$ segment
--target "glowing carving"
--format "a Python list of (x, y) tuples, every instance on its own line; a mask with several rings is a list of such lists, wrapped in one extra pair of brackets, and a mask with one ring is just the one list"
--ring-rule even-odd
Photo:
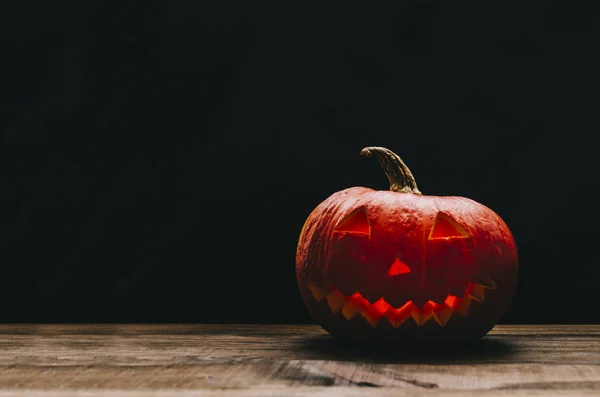
[(387, 273), (388, 276), (394, 276), (403, 274), (407, 274), (411, 272), (410, 268), (403, 262), (398, 258), (397, 257), (388, 270)]
[(366, 212), (365, 208), (361, 206), (352, 212), (348, 215), (335, 227), (334, 232), (339, 234), (343, 234), (360, 235), (369, 236), (371, 231), (370, 223), (368, 218)]
[[(410, 316), (418, 326), (422, 326), (432, 319), (440, 326), (444, 328), (454, 313), (462, 317), (466, 317), (470, 306), (473, 301), (483, 303), (485, 298), (485, 290), (494, 289), (481, 284), (469, 282), (462, 297), (448, 295), (442, 304), (430, 300), (419, 309), (411, 300), (396, 309), (382, 298), (372, 304), (358, 292), (346, 297), (340, 291), (329, 285), (325, 286), (314, 283), (309, 283), (309, 288), (318, 303), (325, 298), (332, 313), (336, 314), (340, 313), (348, 321), (360, 314), (371, 326), (376, 327), (384, 317), (392, 326), (396, 328), (403, 324)], [(325, 296), (326, 291), (331, 291)]]
[(429, 239), (437, 239), (460, 238), (468, 238), (469, 235), (462, 225), (461, 225), (448, 215), (441, 213), (437, 213), (436, 217), (430, 233), (429, 235)]

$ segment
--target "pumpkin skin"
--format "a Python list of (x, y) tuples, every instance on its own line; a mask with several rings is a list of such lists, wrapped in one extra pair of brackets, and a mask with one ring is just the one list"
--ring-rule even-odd
[(361, 187), (352, 187), (335, 193), (317, 206), (308, 217), (301, 231), (296, 252), (296, 272), (299, 291), (312, 318), (331, 334), (339, 338), (379, 342), (394, 342), (478, 339), (488, 333), (507, 311), (515, 291), (518, 273), (518, 257), (515, 241), (506, 223), (491, 209), (468, 198), (452, 196), (442, 197), (422, 195), (411, 173), (399, 157), (387, 149), (379, 147), (367, 147), (360, 154), (376, 157), (384, 169), (390, 181), (390, 192)]

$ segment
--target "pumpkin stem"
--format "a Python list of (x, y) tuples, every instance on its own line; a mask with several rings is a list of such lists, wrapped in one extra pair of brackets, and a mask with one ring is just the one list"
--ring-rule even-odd
[(390, 183), (390, 190), (395, 192), (412, 193), (422, 195), (418, 188), (414, 177), (409, 169), (400, 157), (388, 149), (383, 147), (376, 147), (372, 146), (363, 148), (360, 154), (369, 157), (375, 157), (384, 171)]

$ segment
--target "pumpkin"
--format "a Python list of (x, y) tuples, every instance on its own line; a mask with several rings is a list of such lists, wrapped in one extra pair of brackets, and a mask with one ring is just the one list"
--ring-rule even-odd
[(389, 191), (360, 187), (351, 187), (332, 194), (311, 212), (301, 230), (296, 253), (296, 278), (302, 299), (313, 319), (331, 334), (339, 338), (372, 341), (393, 341), (478, 339), (488, 333), (506, 313), (515, 292), (518, 273), (518, 257), (515, 241), (506, 223), (491, 209), (469, 198), (454, 196), (429, 196), (421, 193), (411, 172), (399, 156), (384, 147), (365, 147), (360, 155), (377, 158), (390, 183)]

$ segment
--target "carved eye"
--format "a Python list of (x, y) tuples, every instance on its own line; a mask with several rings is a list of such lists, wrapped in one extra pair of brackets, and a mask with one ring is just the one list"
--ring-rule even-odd
[(344, 218), (335, 228), (333, 233), (356, 235), (361, 235), (370, 236), (371, 230), (370, 223), (364, 206), (361, 206), (353, 211)]
[(428, 238), (430, 240), (438, 239), (461, 238), (466, 238), (470, 237), (468, 233), (463, 226), (459, 224), (456, 220), (447, 215), (442, 213), (437, 213), (436, 217)]
[(387, 272), (388, 277), (389, 276), (394, 276), (403, 274), (407, 274), (411, 272), (411, 269), (402, 261), (397, 257), (396, 257), (394, 262), (392, 263)]

